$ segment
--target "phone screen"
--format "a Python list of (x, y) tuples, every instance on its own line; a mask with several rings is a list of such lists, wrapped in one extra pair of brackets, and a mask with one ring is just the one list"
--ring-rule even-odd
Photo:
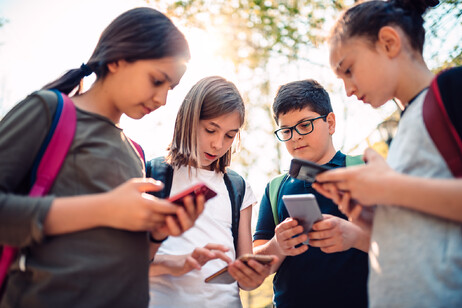
[(199, 183), (173, 196), (168, 198), (167, 200), (173, 203), (180, 205), (184, 205), (184, 200), (183, 202), (184, 197), (188, 196), (189, 195), (193, 197), (195, 200), (195, 197), (201, 194), (204, 195), (206, 201), (216, 196), (218, 194), (211, 189), (203, 183)]
[(329, 170), (330, 168), (325, 166), (319, 165), (313, 162), (305, 160), (295, 158), (292, 159), (289, 171), (289, 175), (294, 178), (308, 182), (313, 183), (315, 180), (316, 175), (322, 172)]

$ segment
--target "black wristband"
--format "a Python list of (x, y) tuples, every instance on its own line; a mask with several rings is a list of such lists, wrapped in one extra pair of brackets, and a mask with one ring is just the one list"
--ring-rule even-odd
[(165, 241), (168, 237), (167, 235), (165, 238), (164, 238), (160, 240), (158, 240), (153, 237), (151, 232), (149, 232), (149, 238), (150, 242), (157, 244), (159, 244)]

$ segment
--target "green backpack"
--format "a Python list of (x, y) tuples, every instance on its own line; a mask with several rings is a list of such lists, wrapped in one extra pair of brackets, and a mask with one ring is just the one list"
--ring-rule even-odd
[[(289, 176), (287, 172), (272, 179), (269, 184), (269, 197), (273, 215), (274, 220), (276, 227), (279, 223), (279, 220), (277, 210), (277, 202), (281, 185)], [(363, 157), (362, 155), (352, 156), (346, 154), (345, 163), (346, 167), (355, 165), (364, 164)]]

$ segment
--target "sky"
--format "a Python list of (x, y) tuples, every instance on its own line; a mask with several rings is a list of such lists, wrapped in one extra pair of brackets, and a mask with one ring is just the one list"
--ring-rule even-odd
[[(0, 29), (0, 116), (31, 92), (40, 88), (69, 69), (78, 67), (89, 58), (102, 31), (113, 19), (128, 9), (147, 5), (145, 1), (134, 0), (0, 0), (0, 17), (6, 18), (7, 22)], [(232, 64), (221, 59), (218, 55), (219, 38), (209, 31), (180, 27), (189, 42), (192, 57), (185, 75), (178, 86), (169, 95), (166, 106), (137, 121), (122, 117), (121, 125), (128, 136), (142, 145), (148, 158), (162, 155), (172, 136), (175, 116), (179, 106), (190, 87), (201, 78), (212, 75), (220, 75), (235, 83), (238, 89), (244, 89), (247, 85), (233, 69)], [(341, 82), (335, 78), (328, 65), (327, 51), (326, 46), (320, 46), (319, 50), (312, 50), (306, 56), (307, 61), (291, 65), (277, 59), (270, 61), (271, 69), (263, 74), (269, 74), (273, 82), (271, 92), (275, 93), (279, 85), (292, 81), (308, 78), (315, 78), (330, 91), (333, 108), (337, 115), (337, 130), (334, 136), (334, 145), (347, 151), (366, 138), (374, 129), (378, 123), (396, 108), (392, 103), (377, 111), (353, 99), (345, 96)], [(261, 160), (249, 174), (249, 179), (259, 199), (268, 178), (262, 178), (265, 161)], [(287, 169), (291, 158), (284, 152), (281, 170)], [(247, 72), (246, 78), (258, 78), (259, 72)], [(270, 152), (277, 143), (274, 139), (266, 144)], [(249, 121), (261, 121), (259, 114), (250, 116)], [(266, 122), (257, 124), (263, 127), (271, 125)], [(88, 87), (91, 83), (91, 78), (84, 81)], [(348, 104), (348, 114), (345, 113), (344, 103)], [(362, 152), (364, 148), (356, 148), (357, 154)], [(255, 147), (255, 151), (264, 151)], [(347, 117), (354, 120), (345, 121)], [(247, 142), (251, 147), (253, 142)]]

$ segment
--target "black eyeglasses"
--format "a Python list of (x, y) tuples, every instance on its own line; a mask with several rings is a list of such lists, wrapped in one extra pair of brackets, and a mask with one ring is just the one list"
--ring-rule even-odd
[(293, 136), (293, 130), (295, 129), (299, 135), (306, 135), (311, 133), (314, 129), (314, 127), (313, 122), (318, 119), (324, 119), (328, 116), (327, 115), (323, 115), (312, 119), (304, 120), (291, 127), (286, 127), (276, 130), (274, 133), (279, 140), (283, 142), (289, 141)]

